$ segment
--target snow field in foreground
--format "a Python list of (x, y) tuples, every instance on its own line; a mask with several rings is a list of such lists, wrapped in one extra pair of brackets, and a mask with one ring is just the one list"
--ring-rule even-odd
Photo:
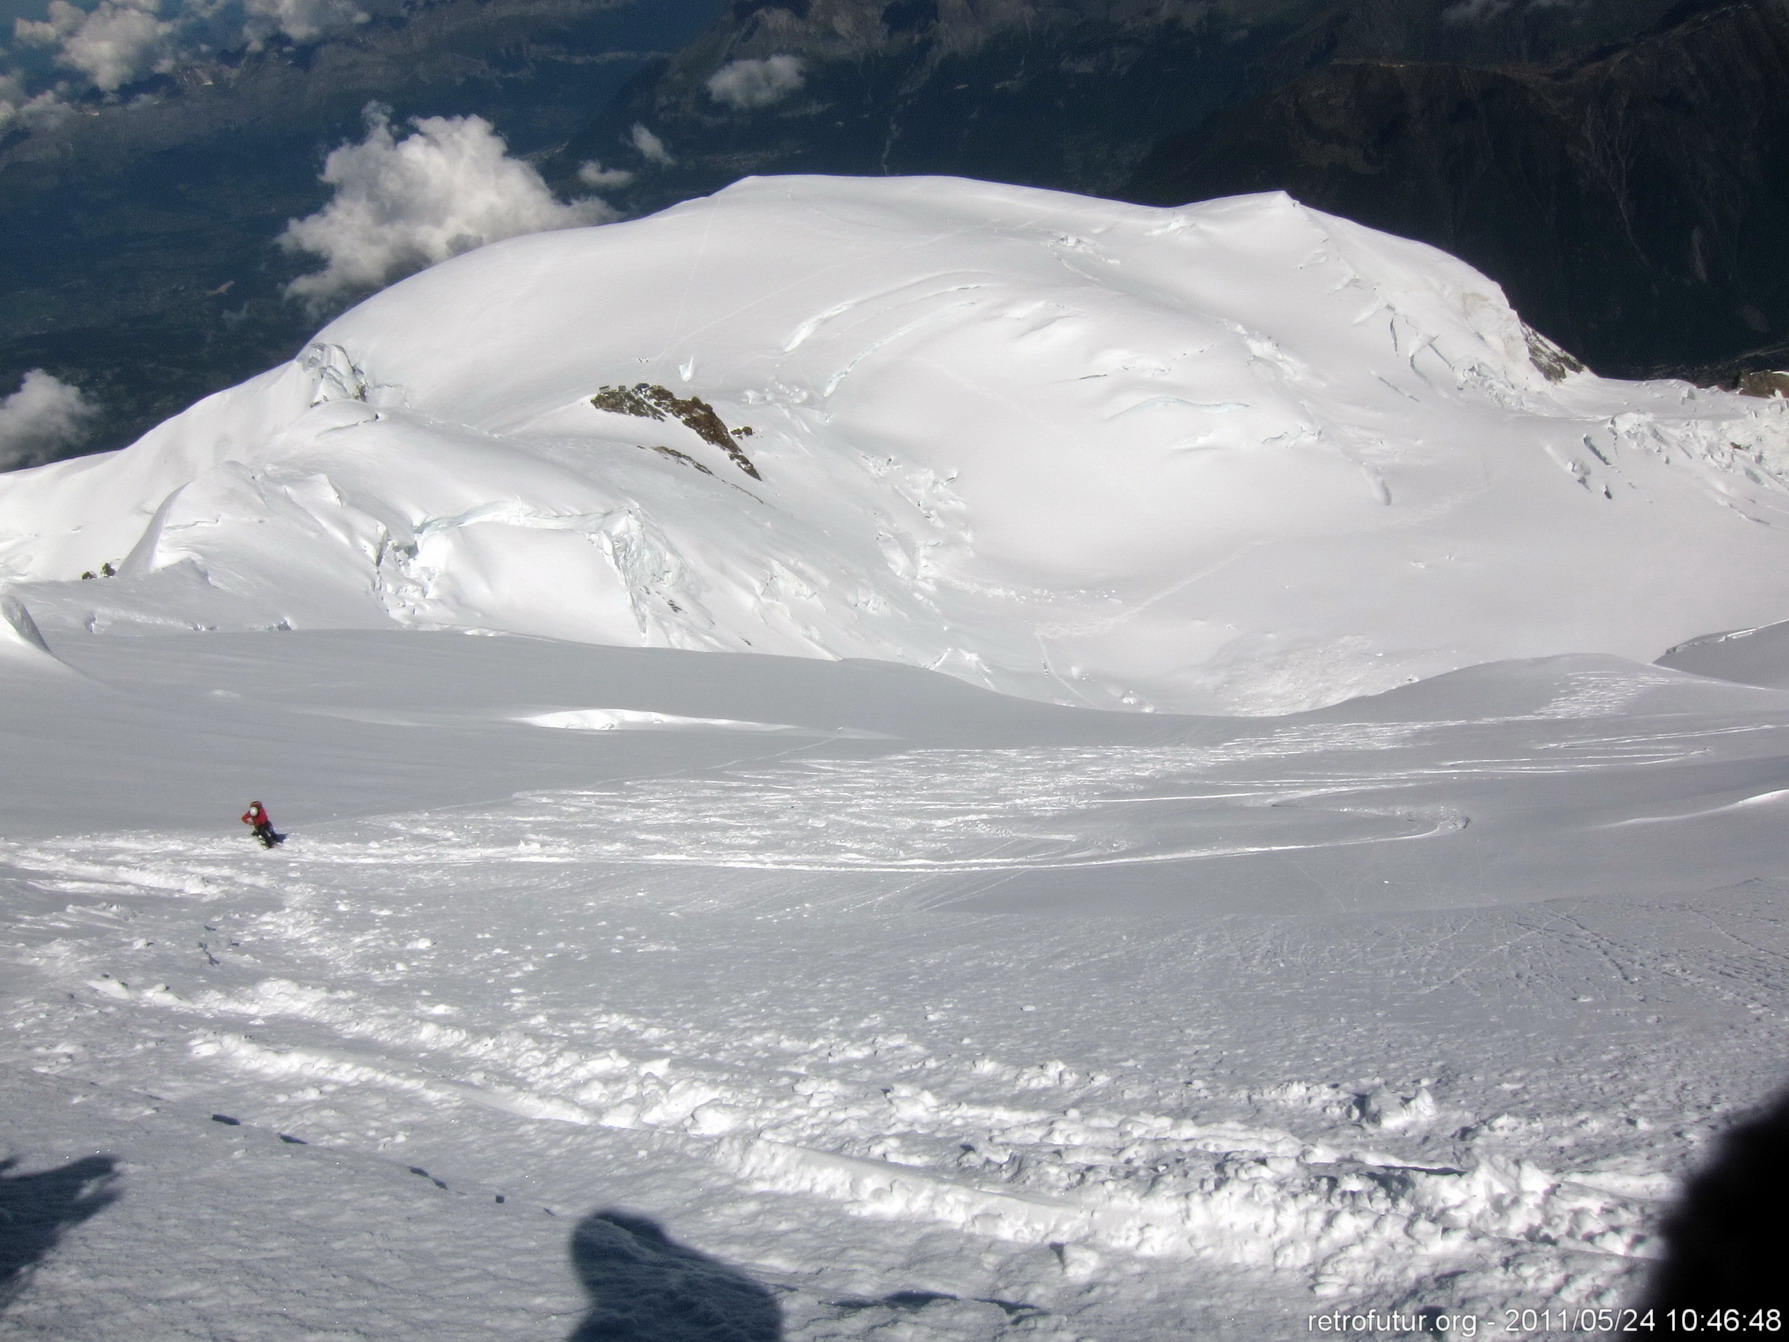
[[(898, 718), (948, 725), (961, 686), (813, 663), (778, 697), (786, 666), (764, 659), (758, 684), (707, 685), (674, 655), (439, 636), (269, 634), (245, 638), (65, 640), (56, 651), (94, 678), (69, 703), (123, 687), (104, 733), (152, 807), (203, 796), (168, 760), (197, 744), (210, 769), (237, 767), (259, 741), (318, 730), (321, 691), (368, 739), (376, 800), (327, 819), (346, 781), (294, 750), (291, 776), (259, 791), (293, 840), (265, 854), (219, 823), (126, 830), (44, 826), (2, 841), (8, 1141), (30, 1172), (92, 1154), (117, 1158), (119, 1200), (71, 1228), (5, 1316), (25, 1334), (125, 1323), (152, 1337), (567, 1336), (592, 1306), (579, 1277), (615, 1285), (623, 1260), (571, 1258), (579, 1218), (608, 1207), (647, 1217), (774, 1297), (790, 1338), (1272, 1337), (1335, 1305), (1463, 1310), (1616, 1303), (1632, 1291), (1663, 1196), (1706, 1137), (1781, 1074), (1770, 1032), (1785, 1010), (1779, 845), (1785, 702), (1780, 694), (1595, 658), (1486, 668), (1297, 719), (1124, 719), (1013, 705), (1002, 741), (967, 745), (999, 712), (964, 717), (957, 745), (900, 739)], [(731, 720), (798, 721), (832, 683), (839, 704), (869, 685), (902, 687), (836, 719), (881, 736), (748, 732), (700, 724), (568, 733), (517, 721), (517, 698), (548, 714), (609, 686), (588, 708)], [(536, 761), (543, 788), (427, 802), (439, 782), (404, 771), (397, 743), (424, 739), (463, 772), (550, 744), (581, 756)], [(255, 687), (255, 736), (238, 736), (212, 690)], [(48, 750), (6, 784), (9, 813), (59, 770)]]

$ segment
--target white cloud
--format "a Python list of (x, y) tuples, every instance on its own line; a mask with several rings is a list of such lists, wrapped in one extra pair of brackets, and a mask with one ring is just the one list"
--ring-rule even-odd
[(15, 125), (28, 128), (57, 121), (74, 114), (73, 110), (53, 89), (30, 97), (21, 92), (16, 100), (4, 87), (0, 87), (0, 133)]
[(39, 368), (26, 372), (19, 390), (0, 400), (0, 470), (11, 470), (48, 461), (81, 442), (97, 409), (76, 386), (64, 382)]
[(1513, 0), (1460, 0), (1442, 12), (1441, 19), (1449, 23), (1461, 23), (1484, 22), (1497, 18), (1512, 8)]
[(707, 82), (708, 92), (716, 101), (740, 110), (747, 110), (767, 106), (779, 101), (801, 88), (804, 83), (803, 63), (794, 56), (778, 54), (765, 59), (747, 59), (735, 60), (716, 71)]
[(354, 0), (246, 0), (247, 19), (243, 31), (251, 46), (258, 47), (276, 33), (299, 45), (311, 43), (369, 21), (370, 13)]
[(623, 187), (631, 183), (635, 176), (634, 172), (623, 169), (606, 169), (600, 162), (592, 160), (581, 165), (577, 173), (579, 180), (585, 185), (598, 189)]
[(65, 38), (77, 31), (86, 20), (86, 12), (65, 0), (50, 0), (47, 19), (40, 21), (18, 18), (14, 22), (15, 40), (26, 45), (49, 47), (59, 46)]
[(86, 75), (97, 88), (109, 93), (148, 74), (172, 69), (174, 59), (172, 36), (176, 25), (159, 18), (160, 0), (102, 0), (92, 11), (84, 11), (65, 0), (51, 0), (46, 21), (15, 20), (15, 38), (23, 44), (59, 49), (55, 57), (57, 63)]
[(561, 204), (532, 166), (508, 156), (506, 144), (489, 123), (476, 116), (416, 118), (409, 122), (414, 132), (398, 140), (383, 109), (368, 107), (366, 140), (338, 147), (327, 158), (321, 180), (337, 188), (333, 200), (316, 214), (291, 222), (278, 241), (288, 251), (312, 253), (326, 261), (323, 269), (291, 282), (287, 294), (315, 301), (379, 285), (397, 276), (497, 240), (518, 235), (611, 221), (617, 213), (597, 197)]
[[(89, 9), (68, 0), (49, 0), (45, 19), (16, 18), (11, 26), (18, 47), (46, 49), (56, 65), (79, 73), (98, 90), (111, 94), (150, 74), (170, 72), (186, 61), (245, 49), (258, 50), (270, 43), (313, 44), (346, 32), (376, 16), (400, 17), (433, 0), (99, 0)], [(0, 83), (33, 81), (30, 91), (40, 96), (48, 83), (41, 69), (0, 47)], [(17, 119), (29, 99), (0, 87), (0, 124)]]
[(663, 141), (643, 124), (635, 123), (632, 127), (630, 134), (631, 143), (648, 161), (663, 166), (671, 166), (675, 161)]
[(16, 123), (29, 123), (35, 113), (44, 112), (57, 101), (53, 94), (40, 95), (34, 98), (28, 91), (23, 81), (13, 74), (0, 72), (0, 134)]

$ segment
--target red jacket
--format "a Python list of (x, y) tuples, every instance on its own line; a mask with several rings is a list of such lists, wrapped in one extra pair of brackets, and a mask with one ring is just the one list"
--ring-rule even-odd
[(241, 816), (241, 822), (256, 827), (265, 824), (271, 827), (271, 823), (264, 808), (256, 804)]

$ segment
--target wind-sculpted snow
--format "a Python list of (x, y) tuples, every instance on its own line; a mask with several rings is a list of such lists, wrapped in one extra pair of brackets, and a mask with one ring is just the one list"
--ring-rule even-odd
[(35, 666), (46, 667), (52, 662), (52, 657), (41, 633), (26, 607), (15, 597), (9, 595), (0, 597), (0, 657), (25, 661)]
[[(438, 266), (334, 321), (296, 362), (194, 407), (124, 452), (0, 477), (0, 571), (44, 627), (493, 629), (608, 644), (906, 661), (1035, 699), (1113, 707), (1259, 713), (1308, 707), (1497, 658), (1598, 651), (1646, 661), (1686, 638), (1777, 619), (1789, 595), (1782, 480), (1789, 406), (1669, 384), (1616, 384), (1534, 363), (1536, 343), (1490, 282), (1444, 255), (1263, 195), (1164, 211), (949, 179), (755, 179), (640, 222), (512, 240)], [(70, 582), (105, 560), (121, 565), (117, 580)]]
[[(564, 1335), (581, 1306), (567, 1251), (589, 1213), (641, 1216), (775, 1296), (788, 1337), (964, 1340), (1282, 1336), (1329, 1308), (1462, 1312), (1607, 1307), (1629, 1299), (1653, 1247), (1661, 1203), (1706, 1136), (1776, 1080), (1785, 990), (1780, 859), (1789, 699), (1780, 691), (1590, 656), (1479, 667), (1302, 716), (1224, 720), (1070, 710), (998, 697), (912, 668), (383, 631), (61, 638), (66, 676), (8, 663), (0, 714), (15, 766), (0, 783), (7, 1139), (36, 1171), (107, 1153), (122, 1192), (37, 1270), (13, 1311), (23, 1328), (131, 1321), (146, 1336), (383, 1334), (451, 1339)], [(293, 837), (269, 854), (231, 830), (250, 781)], [(193, 1253), (142, 1252), (177, 1217)]]
[(1789, 689), (1789, 621), (1767, 626), (1708, 635), (1673, 648), (1659, 660), (1660, 664), (1698, 674), (1745, 684)]

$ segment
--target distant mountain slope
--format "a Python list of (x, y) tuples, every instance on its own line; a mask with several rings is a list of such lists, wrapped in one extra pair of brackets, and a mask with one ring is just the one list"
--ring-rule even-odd
[(125, 451), (0, 476), (0, 572), (51, 641), (74, 629), (410, 627), (504, 631), (608, 644), (902, 661), (1014, 694), (1105, 707), (1260, 713), (1314, 706), (1495, 659), (1596, 651), (1645, 660), (1707, 630), (1762, 624), (1789, 608), (1789, 403), (1572, 374), (1481, 275), (1442, 253), (1263, 195), (1168, 211), (957, 179), (757, 179), (642, 221), (517, 238), (457, 258), (386, 290), (324, 328), (303, 358), (199, 404)]
[[(1165, 125), (1191, 124), (1204, 112), (1249, 89), (1254, 65), (1288, 29), (1288, 17), (1311, 4), (1261, 5), (1263, 23), (1253, 26), (1226, 7), (1175, 0), (1144, 12), (1100, 1), (974, 6), (925, 0), (840, 0), (770, 5), (742, 2), (663, 68), (649, 69), (563, 152), (562, 171), (607, 152), (637, 122), (649, 125), (669, 143), (678, 162), (643, 187), (638, 206), (651, 207), (755, 173), (822, 172), (874, 175), (935, 172), (1098, 193), (1116, 186)], [(717, 97), (709, 83), (736, 62), (799, 61), (800, 84), (770, 102), (740, 105)]]
[(317, 178), (328, 149), (362, 134), (362, 109), (371, 99), (390, 105), (400, 125), (408, 115), (484, 115), (521, 155), (554, 146), (593, 116), (640, 66), (683, 42), (707, 17), (713, 0), (438, 0), (401, 20), (379, 20), (314, 45), (212, 55), (104, 98), (89, 96), (73, 115), (30, 129), (0, 130), (0, 397), (15, 389), (23, 372), (38, 366), (84, 387), (104, 412), (94, 436), (97, 445), (120, 447), (200, 397), (291, 357), (316, 324), (316, 316), (283, 295), (283, 287), (305, 264), (273, 245), (288, 220), (317, 210), (332, 194)]
[(1779, 366), (1789, 352), (1789, 285), (1781, 264), (1789, 232), (1789, 5), (1780, 0), (1745, 0), (1731, 4), (1679, 6), (1663, 28), (1638, 40), (1560, 65), (1487, 68), (1380, 60), (1338, 61), (1164, 143), (1139, 167), (1123, 195), (1160, 204), (1266, 189), (1284, 189), (1315, 206), (1445, 248), (1497, 278), (1526, 317), (1607, 374), (1638, 377), (1663, 370), (1729, 378), (1742, 367)]
[[(1429, 0), (1169, 0), (1145, 6), (1120, 0), (735, 0), (712, 26), (666, 65), (646, 68), (558, 160), (568, 176), (583, 159), (611, 152), (636, 122), (649, 125), (669, 143), (678, 162), (643, 184), (635, 206), (652, 209), (751, 173), (945, 173), (1097, 194), (1115, 194), (1162, 136), (1198, 126), (1210, 113), (1341, 58), (1452, 59), (1473, 63), (1552, 56), (1643, 31), (1669, 0), (1616, 0), (1595, 6), (1507, 5), (1476, 9)], [(763, 102), (745, 104), (718, 95), (710, 83), (737, 64), (780, 59), (800, 62), (801, 83)]]
[[(361, 133), (360, 110), (370, 98), (391, 104), (399, 126), (408, 115), (478, 114), (492, 121), (515, 153), (540, 162), (563, 197), (592, 190), (579, 173), (590, 160), (643, 171), (631, 185), (599, 188), (627, 214), (643, 215), (754, 173), (948, 173), (1093, 193), (1115, 193), (1159, 139), (1338, 58), (1447, 59), (1470, 64), (1554, 56), (1643, 31), (1669, 0), (1611, 0), (1594, 6), (1527, 3), (1464, 8), (1451, 0), (1163, 0), (781, 0), (443, 0), (407, 6), (310, 44), (205, 53), (105, 95), (89, 89), (70, 118), (0, 132), (0, 397), (36, 367), (80, 385), (100, 406), (91, 445), (118, 447), (198, 398), (292, 355), (315, 321), (282, 291), (302, 263), (272, 246), (287, 220), (316, 210), (330, 195), (316, 177), (328, 149)], [(775, 60), (781, 77), (717, 96), (709, 83)], [(638, 123), (668, 146), (666, 163), (645, 163), (633, 135)]]

